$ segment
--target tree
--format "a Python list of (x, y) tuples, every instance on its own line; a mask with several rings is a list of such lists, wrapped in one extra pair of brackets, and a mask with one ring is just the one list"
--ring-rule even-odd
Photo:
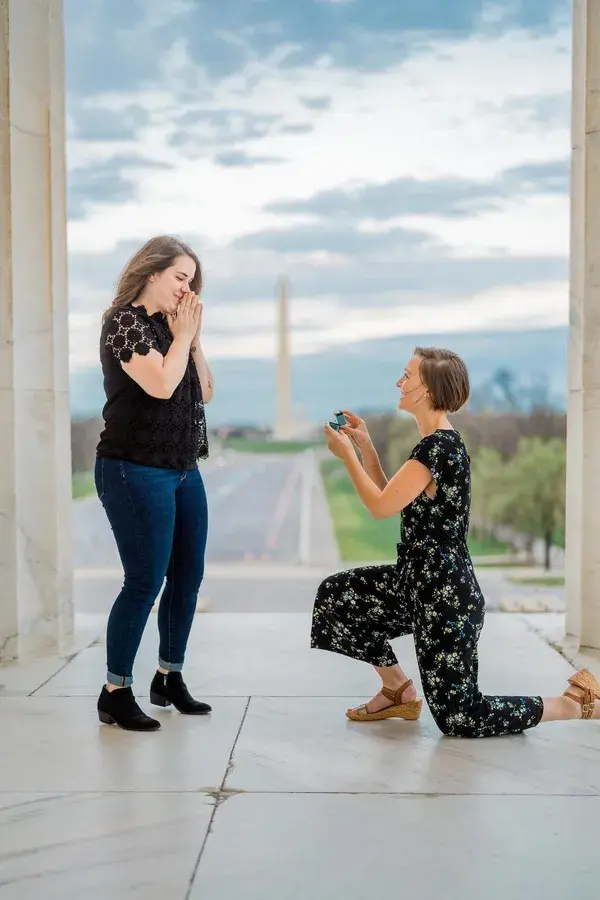
[(487, 532), (490, 536), (494, 536), (495, 526), (502, 524), (505, 517), (505, 504), (506, 464), (499, 453), (495, 448), (483, 446), (473, 459), (471, 469), (472, 493), (472, 514), (476, 527)]
[(509, 410), (519, 410), (518, 394), (519, 392), (514, 372), (505, 368), (499, 368), (494, 374), (491, 381), (492, 386), (497, 388), (504, 402)]
[(364, 418), (375, 446), (383, 462), (386, 458), (391, 426), (397, 417), (394, 413), (376, 414), (358, 411), (358, 414)]
[(521, 439), (516, 454), (506, 467), (506, 489), (502, 512), (503, 518), (509, 518), (515, 529), (529, 536), (542, 538), (544, 542), (544, 566), (547, 571), (551, 566), (551, 550), (557, 530), (564, 526), (565, 509), (566, 443), (559, 439), (543, 440), (537, 437)]
[(413, 418), (403, 415), (394, 418), (389, 425), (388, 440), (384, 459), (385, 463), (384, 467), (389, 479), (404, 465), (412, 451), (421, 438), (419, 431)]

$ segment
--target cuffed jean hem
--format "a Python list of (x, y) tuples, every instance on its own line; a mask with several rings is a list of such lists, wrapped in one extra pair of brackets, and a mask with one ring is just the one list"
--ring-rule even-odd
[(121, 687), (130, 687), (133, 683), (133, 676), (122, 676), (107, 672), (107, 683), (113, 685)]
[(170, 663), (164, 660), (159, 657), (158, 662), (159, 667), (166, 670), (170, 672), (181, 672), (183, 668), (183, 663)]

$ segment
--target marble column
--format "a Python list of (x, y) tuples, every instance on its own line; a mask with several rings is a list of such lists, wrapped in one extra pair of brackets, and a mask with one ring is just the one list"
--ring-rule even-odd
[(0, 437), (2, 448), (0, 477), (0, 661), (35, 653), (59, 651), (67, 646), (73, 632), (71, 540), (71, 471), (68, 366), (68, 315), (66, 217), (64, 43), (62, 0), (0, 0)]
[(600, 0), (573, 0), (573, 69), (571, 219), (571, 256), (569, 394), (567, 444), (567, 511), (566, 536), (567, 634), (576, 638), (581, 648), (600, 649)]

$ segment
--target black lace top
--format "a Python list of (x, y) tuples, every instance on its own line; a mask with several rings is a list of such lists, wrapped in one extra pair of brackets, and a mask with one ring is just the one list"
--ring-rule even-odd
[(100, 355), (107, 401), (103, 410), (104, 426), (97, 449), (97, 456), (115, 458), (162, 468), (193, 469), (199, 458), (208, 458), (208, 446), (205, 416), (201, 388), (195, 364), (191, 354), (182, 380), (169, 400), (154, 398), (145, 392), (123, 369), (120, 363), (130, 361), (134, 353), (146, 355), (154, 348), (164, 356), (168, 351), (173, 339), (165, 317), (159, 312), (150, 317), (143, 306), (116, 308), (109, 313), (103, 324), (100, 341)]

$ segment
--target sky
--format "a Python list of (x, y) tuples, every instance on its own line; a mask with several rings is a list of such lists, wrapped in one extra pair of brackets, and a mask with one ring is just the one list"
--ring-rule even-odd
[(569, 168), (571, 61), (569, 0), (289, 0), (66, 0), (68, 216), (70, 275), (71, 368), (76, 372), (96, 364), (101, 311), (111, 303), (117, 277), (130, 255), (151, 235), (175, 233), (193, 245), (205, 270), (204, 346), (209, 359), (265, 359), (275, 354), (275, 292), (280, 274), (290, 277), (293, 353), (329, 352), (361, 342), (414, 334), (540, 329), (566, 325), (568, 318)]

